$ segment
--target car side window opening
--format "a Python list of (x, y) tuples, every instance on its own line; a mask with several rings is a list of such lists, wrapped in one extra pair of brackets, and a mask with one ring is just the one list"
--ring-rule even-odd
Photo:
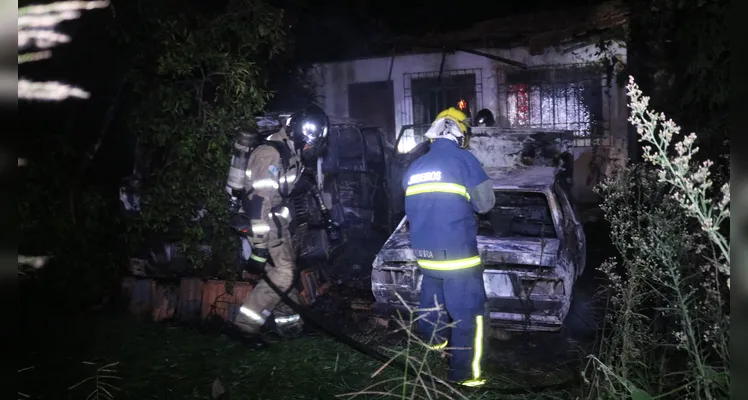
[(548, 199), (544, 193), (536, 192), (495, 191), (496, 202), (493, 210), (480, 218), (479, 234), (494, 237), (523, 237), (556, 239), (557, 235)]
[(378, 129), (369, 128), (362, 130), (365, 140), (367, 160), (371, 162), (382, 162), (384, 157), (383, 156), (383, 150), (380, 145), (378, 138), (381, 137), (384, 139), (382, 134)]
[(554, 192), (560, 203), (563, 217), (563, 224), (571, 223), (576, 220), (576, 217), (573, 210), (568, 196), (561, 186), (557, 183), (554, 187)]

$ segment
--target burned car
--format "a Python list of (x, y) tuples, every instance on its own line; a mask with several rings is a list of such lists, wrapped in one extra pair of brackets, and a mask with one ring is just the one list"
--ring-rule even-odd
[(390, 197), (387, 190), (387, 166), (394, 152), (393, 146), (387, 142), (380, 128), (357, 120), (345, 118), (330, 117), (331, 129), (328, 139), (326, 155), (321, 159), (321, 166), (318, 180), (327, 202), (346, 231), (351, 235), (357, 236), (361, 235), (365, 236), (372, 230), (389, 230), (388, 212), (390, 205)]
[[(484, 266), (484, 281), (491, 326), (501, 331), (558, 331), (569, 311), (574, 283), (585, 268), (586, 241), (580, 220), (569, 196), (569, 181), (571, 175), (563, 143), (571, 140), (565, 132), (510, 130), (490, 127), (478, 129), (471, 141), (471, 150), (481, 162), (492, 180), (496, 201), (493, 211), (479, 217), (478, 246)], [(422, 278), (410, 243), (408, 217), (404, 217), (374, 259), (372, 274), (372, 290), (377, 303), (375, 307), (380, 313), (403, 306), (397, 294), (411, 307), (418, 307)]]

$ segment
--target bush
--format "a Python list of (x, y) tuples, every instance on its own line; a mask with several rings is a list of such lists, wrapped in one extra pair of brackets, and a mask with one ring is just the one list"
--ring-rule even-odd
[(696, 137), (694, 133), (671, 146), (671, 141), (681, 130), (673, 121), (648, 110), (648, 97), (642, 95), (632, 78), (627, 88), (632, 112), (631, 121), (645, 145), (645, 159), (651, 164), (631, 166), (599, 186), (599, 192), (604, 198), (602, 208), (611, 226), (611, 238), (620, 256), (604, 263), (601, 268), (609, 278), (608, 322), (616, 329), (604, 331), (597, 356), (591, 356), (585, 375), (589, 387), (587, 398), (601, 399), (626, 397), (645, 399), (654, 397), (707, 399), (724, 398), (729, 394), (729, 242), (719, 231), (729, 217), (729, 184), (722, 187), (722, 201), (713, 201), (708, 161), (696, 168), (691, 165), (690, 159), (698, 149), (693, 146)]
[[(284, 11), (265, 1), (231, 0), (215, 5), (169, 1), (147, 1), (137, 3), (115, 1), (120, 10), (122, 27), (117, 31), (117, 37), (124, 49), (133, 53), (127, 79), (132, 86), (134, 101), (128, 112), (127, 130), (137, 136), (139, 155), (137, 169), (144, 211), (129, 224), (128, 236), (134, 244), (151, 235), (177, 236), (191, 267), (201, 272), (208, 263), (215, 266), (228, 266), (236, 256), (236, 238), (226, 232), (227, 204), (225, 181), (230, 162), (230, 150), (236, 127), (254, 125), (253, 115), (263, 110), (272, 93), (267, 86), (268, 73), (289, 49), (284, 26)], [(200, 250), (200, 245), (211, 245), (212, 259)]]

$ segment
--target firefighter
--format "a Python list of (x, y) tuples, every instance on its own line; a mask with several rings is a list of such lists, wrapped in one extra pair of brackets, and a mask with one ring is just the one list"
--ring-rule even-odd
[(455, 108), (449, 108), (439, 114), (425, 135), (431, 142), (430, 150), (411, 164), (404, 177), (405, 207), (413, 249), (423, 276), (420, 309), (433, 309), (443, 307), (447, 312), (423, 311), (418, 323), (418, 333), (432, 349), (450, 348), (448, 381), (467, 386), (478, 386), (486, 382), (481, 377), (485, 303), (486, 299), (483, 280), (483, 268), (477, 245), (478, 222), (476, 212), (482, 214), (491, 210), (495, 203), (492, 182), (474, 155), (467, 150), (469, 121), (466, 114)]
[(491, 127), (495, 126), (495, 119), (493, 114), (490, 110), (486, 109), (481, 109), (477, 114), (475, 118), (475, 126), (486, 127)]
[[(316, 158), (329, 130), (329, 120), (323, 110), (316, 106), (310, 106), (301, 112), (294, 114), (279, 131), (269, 136), (251, 152), (247, 163), (243, 194), (241, 199), (243, 211), (250, 221), (246, 234), (252, 247), (250, 259), (264, 269), (268, 278), (280, 289), (284, 291), (295, 301), (299, 295), (292, 289), (296, 264), (296, 253), (289, 228), (291, 217), (288, 200), (306, 165)], [(268, 320), (277, 327), (279, 332), (293, 335), (302, 331), (303, 323), (299, 315), (293, 312), (286, 304), (281, 302), (281, 297), (262, 279), (249, 294), (237, 313), (234, 323), (242, 334), (242, 339), (245, 343), (257, 348), (267, 347), (267, 343), (260, 337), (260, 330)]]

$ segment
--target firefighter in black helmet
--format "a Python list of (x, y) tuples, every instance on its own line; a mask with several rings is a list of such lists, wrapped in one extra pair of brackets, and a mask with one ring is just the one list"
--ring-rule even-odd
[[(288, 293), (293, 300), (298, 300), (298, 294), (291, 289), (296, 267), (296, 256), (289, 228), (292, 218), (288, 203), (289, 196), (300, 179), (306, 164), (317, 157), (329, 131), (329, 119), (321, 108), (310, 106), (290, 117), (277, 132), (270, 135), (251, 151), (246, 165), (241, 202), (243, 211), (249, 221), (248, 227), (240, 230), (246, 235), (252, 247), (251, 260), (266, 270), (266, 276), (280, 289)], [(266, 342), (259, 337), (261, 329), (270, 318), (280, 331), (292, 334), (301, 332), (303, 323), (300, 317), (281, 301), (281, 297), (262, 279), (249, 294), (239, 310), (234, 323), (242, 334), (245, 343), (257, 348), (266, 347)]]
[(481, 109), (476, 115), (473, 125), (479, 127), (491, 127), (495, 126), (495, 119), (493, 114), (490, 110), (486, 109)]

